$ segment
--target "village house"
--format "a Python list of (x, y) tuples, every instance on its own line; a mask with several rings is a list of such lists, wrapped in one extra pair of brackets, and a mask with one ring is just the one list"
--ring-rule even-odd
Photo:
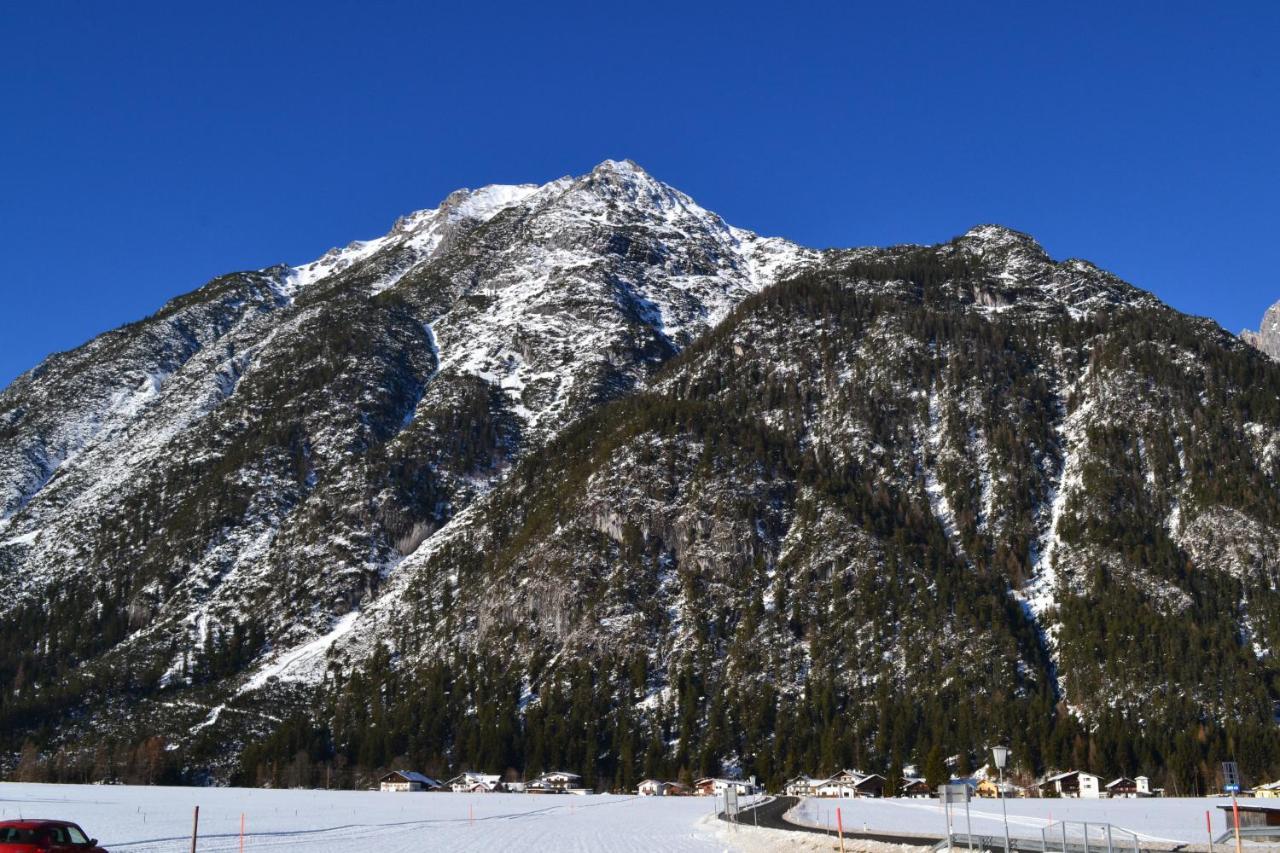
[(1122, 776), (1115, 779), (1105, 784), (1104, 789), (1108, 798), (1117, 799), (1129, 799), (1138, 797), (1138, 790), (1136, 780), (1131, 778)]
[(1280, 798), (1280, 781), (1257, 786), (1253, 789), (1255, 798)]
[(1045, 795), (1069, 798), (1100, 799), (1103, 794), (1100, 782), (1100, 777), (1094, 774), (1076, 770), (1058, 774), (1048, 778), (1039, 784), (1040, 789)]
[(855, 785), (855, 796), (862, 797), (878, 798), (883, 797), (886, 779), (882, 776), (874, 773), (866, 775), (859, 779)]
[(1004, 798), (1015, 798), (1021, 796), (1021, 792), (1017, 786), (1009, 782), (1004, 782), (1002, 787), (998, 781), (987, 778), (982, 778), (972, 785), (973, 795), (982, 798), (999, 798), (1002, 794)]
[(422, 774), (412, 771), (396, 770), (388, 773), (380, 778), (380, 790), (384, 792), (419, 792), (440, 789), (440, 784), (434, 780)]
[(526, 793), (564, 793), (581, 789), (581, 775), (562, 771), (553, 771), (542, 774), (526, 785)]
[(815, 787), (820, 780), (815, 780), (805, 774), (801, 774), (786, 782), (783, 789), (784, 794), (789, 796), (806, 797), (814, 795)]
[(650, 779), (646, 779), (640, 783), (636, 791), (641, 796), (677, 796), (685, 794), (687, 790), (685, 786), (678, 782), (673, 782)]
[(846, 769), (830, 777), (823, 779), (815, 779), (802, 775), (788, 782), (784, 789), (787, 794), (794, 796), (813, 796), (830, 798), (883, 797), (886, 779), (878, 774), (866, 774), (856, 770)]
[(733, 780), (707, 777), (697, 780), (694, 784), (694, 791), (699, 796), (721, 796), (729, 788), (735, 788), (740, 795), (747, 795), (755, 793), (755, 786), (753, 782), (740, 780)]
[(846, 769), (829, 778), (816, 784), (815, 794), (820, 797), (854, 797), (858, 795), (857, 783), (863, 779), (864, 775), (858, 771)]
[(465, 771), (444, 784), (450, 790), (456, 793), (489, 793), (503, 790), (499, 774), (487, 774), (470, 771)]
[(922, 778), (904, 777), (899, 784), (899, 796), (910, 798), (927, 798), (935, 796), (935, 792), (931, 790), (926, 781)]

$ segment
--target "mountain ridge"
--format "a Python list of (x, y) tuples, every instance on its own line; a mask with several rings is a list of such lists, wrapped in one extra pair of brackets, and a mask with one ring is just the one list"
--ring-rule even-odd
[[(371, 768), (404, 756), (423, 766), (593, 764), (592, 779), (733, 767), (773, 777), (799, 765), (972, 751), (983, 739), (1015, 731), (1029, 770), (1103, 754), (1107, 767), (1133, 766), (1116, 741), (1126, 731), (1145, 761), (1185, 780), (1245, 731), (1261, 768), (1275, 766), (1280, 747), (1259, 719), (1276, 692), (1271, 650), (1280, 612), (1267, 564), (1280, 538), (1275, 492), (1279, 374), (1212, 323), (1187, 317), (1084, 260), (1055, 261), (1026, 233), (984, 224), (938, 246), (813, 250), (737, 228), (628, 161), (606, 161), (586, 175), (535, 185), (496, 185), (452, 193), (439, 206), (400, 217), (389, 232), (302, 264), (224, 275), (140, 321), (49, 359), (0, 392), (0, 585), (15, 604), (7, 631), (44, 637), (34, 650), (14, 638), (0, 652), (0, 716), (14, 735), (75, 757), (97, 731), (128, 749), (157, 733), (171, 740), (183, 777), (253, 780), (292, 757), (304, 725), (309, 759)], [(1155, 717), (1174, 729), (1209, 727), (1198, 747), (1146, 732), (1138, 721)], [(500, 744), (468, 720), (488, 707), (502, 724)], [(595, 765), (583, 750), (607, 723), (616, 732)], [(436, 708), (445, 732), (414, 735), (423, 708)], [(910, 685), (938, 681), (948, 701), (913, 696)], [(998, 707), (961, 708), (975, 692), (1006, 697)], [(1252, 716), (1243, 719), (1219, 698), (1228, 688)], [(549, 733), (557, 716), (575, 720), (573, 733)]]

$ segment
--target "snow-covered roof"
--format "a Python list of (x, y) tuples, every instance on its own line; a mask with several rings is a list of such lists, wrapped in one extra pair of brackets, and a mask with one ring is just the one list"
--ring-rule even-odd
[(467, 783), (482, 783), (493, 784), (498, 782), (501, 777), (497, 774), (488, 774), (471, 771), (466, 771), (449, 780), (446, 784)]
[(1047, 784), (1066, 779), (1073, 776), (1090, 776), (1094, 778), (1100, 778), (1095, 774), (1089, 773), (1088, 771), (1072, 770), (1054, 775), (1045, 779), (1042, 784)]
[(414, 771), (394, 770), (384, 776), (382, 781), (388, 781), (392, 776), (397, 776), (409, 782), (416, 782), (432, 786), (439, 786), (436, 781), (420, 773)]
[(565, 771), (550, 771), (542, 774), (537, 778), (542, 779), (561, 778), (568, 779), (578, 779), (582, 777), (578, 774), (572, 773)]
[(1136, 785), (1136, 781), (1131, 778), (1121, 776), (1105, 784), (1105, 788), (1110, 788), (1123, 783), (1130, 785)]
[(645, 779), (639, 783), (638, 787), (655, 786), (663, 786), (681, 788), (686, 787), (679, 782), (654, 779)]

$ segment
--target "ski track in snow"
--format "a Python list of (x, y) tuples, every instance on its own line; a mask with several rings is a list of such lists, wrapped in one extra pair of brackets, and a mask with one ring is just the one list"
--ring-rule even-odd
[(204, 853), (239, 850), (240, 820), (245, 816), (245, 851), (269, 850), (338, 853), (359, 846), (395, 853), (428, 849), (445, 853), (493, 849), (617, 853), (661, 850), (673, 853), (707, 853), (739, 849), (721, 822), (711, 820), (713, 801), (706, 798), (649, 798), (605, 795), (584, 797), (454, 793), (408, 794), (383, 792), (5, 784), (0, 799), (0, 819), (27, 816), (55, 816), (76, 822), (114, 853), (168, 853), (190, 842), (193, 806), (200, 805), (200, 850)]

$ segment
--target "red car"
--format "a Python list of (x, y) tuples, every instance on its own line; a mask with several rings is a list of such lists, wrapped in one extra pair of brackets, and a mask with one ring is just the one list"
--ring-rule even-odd
[(102, 848), (97, 846), (97, 839), (92, 839), (75, 823), (56, 820), (17, 820), (0, 822), (0, 853), (108, 853)]

